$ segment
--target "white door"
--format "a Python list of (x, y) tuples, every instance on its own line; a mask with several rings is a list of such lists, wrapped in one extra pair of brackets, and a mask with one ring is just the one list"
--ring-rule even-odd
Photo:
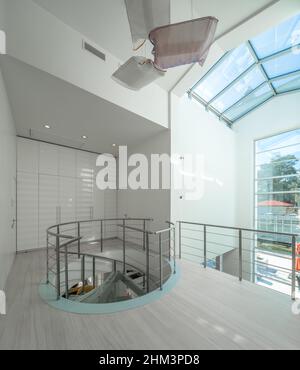
[(39, 247), (42, 248), (46, 247), (46, 232), (49, 227), (54, 225), (60, 223), (59, 200), (59, 185), (58, 176), (44, 175), (39, 175)]
[[(59, 177), (59, 214), (61, 223), (65, 223), (72, 222), (76, 220), (76, 179), (71, 177)], [(73, 225), (67, 225), (62, 227), (61, 232), (66, 235), (77, 236), (77, 227), (74, 223)]]
[[(92, 220), (94, 218), (93, 199), (94, 185), (93, 181), (94, 173), (94, 169), (92, 157), (90, 153), (78, 151), (77, 150), (76, 154), (77, 179), (76, 180), (76, 217), (78, 221)], [(83, 238), (83, 241), (93, 240), (93, 233), (94, 229), (92, 223), (87, 223), (81, 225), (81, 234)]]

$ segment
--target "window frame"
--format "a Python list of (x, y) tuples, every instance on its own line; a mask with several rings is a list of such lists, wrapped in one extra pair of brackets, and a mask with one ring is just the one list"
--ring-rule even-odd
[[(214, 96), (210, 101), (206, 101), (203, 97), (198, 94), (196, 90), (199, 85), (206, 79), (213, 74), (216, 69), (229, 57), (231, 53), (238, 49), (238, 48), (225, 53), (208, 71), (188, 92), (189, 97), (194, 99), (204, 106), (206, 110), (212, 112), (222, 121), (228, 126), (230, 127), (250, 113), (264, 105), (273, 98), (284, 95), (299, 92), (300, 88), (290, 89), (283, 90), (282, 86), (276, 90), (274, 83), (283, 79), (294, 76), (300, 78), (300, 67), (295, 71), (291, 71), (288, 73), (282, 74), (272, 78), (268, 75), (263, 64), (279, 58), (285, 55), (291, 55), (295, 47), (300, 49), (300, 43), (291, 46), (283, 50), (278, 51), (272, 54), (262, 58), (259, 57), (252, 43), (255, 39), (249, 41), (239, 46), (245, 45), (253, 57), (254, 63), (236, 78), (232, 81), (222, 90), (216, 94)], [(264, 82), (237, 101), (222, 112), (218, 111), (212, 104), (242, 79), (250, 73), (255, 68), (259, 69), (265, 78)], [(269, 85), (271, 96), (247, 110), (236, 116), (231, 119), (225, 115), (231, 112), (231, 110), (248, 98), (255, 92), (265, 84)], [(300, 17), (299, 13), (296, 17)]]

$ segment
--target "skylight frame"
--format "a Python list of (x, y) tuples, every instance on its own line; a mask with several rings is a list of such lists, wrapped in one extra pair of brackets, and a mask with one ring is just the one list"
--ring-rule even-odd
[[(248, 49), (253, 58), (254, 63), (249, 67), (235, 79), (228, 84), (224, 89), (217, 93), (214, 97), (207, 101), (197, 93), (196, 89), (207, 77), (214, 73), (215, 69), (221, 65), (232, 51), (225, 53), (199, 81), (188, 91), (189, 97), (194, 99), (204, 106), (206, 110), (212, 112), (222, 121), (228, 126), (230, 127), (250, 113), (268, 102), (275, 97), (294, 93), (300, 91), (300, 87), (286, 91), (278, 92), (272, 82), (280, 81), (279, 80), (294, 76), (300, 76), (300, 68), (294, 71), (277, 76), (273, 78), (269, 77), (264, 67), (264, 63), (271, 61), (291, 53), (296, 49), (300, 50), (300, 43), (274, 53), (274, 54), (267, 56), (263, 58), (259, 58), (258, 54), (256, 53), (255, 49), (250, 40), (244, 44)], [(212, 105), (217, 99), (221, 97), (230, 89), (237, 84), (255, 68), (259, 69), (264, 77), (265, 81), (240, 99), (221, 113), (215, 108)], [(273, 94), (272, 96), (248, 111), (232, 120), (226, 117), (226, 113), (235, 107), (264, 85), (267, 83)]]

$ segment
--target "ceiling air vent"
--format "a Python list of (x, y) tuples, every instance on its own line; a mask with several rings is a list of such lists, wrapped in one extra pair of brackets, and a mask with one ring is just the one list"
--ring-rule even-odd
[(106, 60), (106, 55), (99, 50), (94, 47), (88, 43), (84, 41), (83, 42), (83, 48), (87, 51), (104, 61)]

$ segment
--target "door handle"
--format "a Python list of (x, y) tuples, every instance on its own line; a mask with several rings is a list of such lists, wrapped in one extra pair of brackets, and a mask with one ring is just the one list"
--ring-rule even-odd
[(11, 227), (13, 230), (16, 223), (16, 219), (14, 219), (13, 218)]

